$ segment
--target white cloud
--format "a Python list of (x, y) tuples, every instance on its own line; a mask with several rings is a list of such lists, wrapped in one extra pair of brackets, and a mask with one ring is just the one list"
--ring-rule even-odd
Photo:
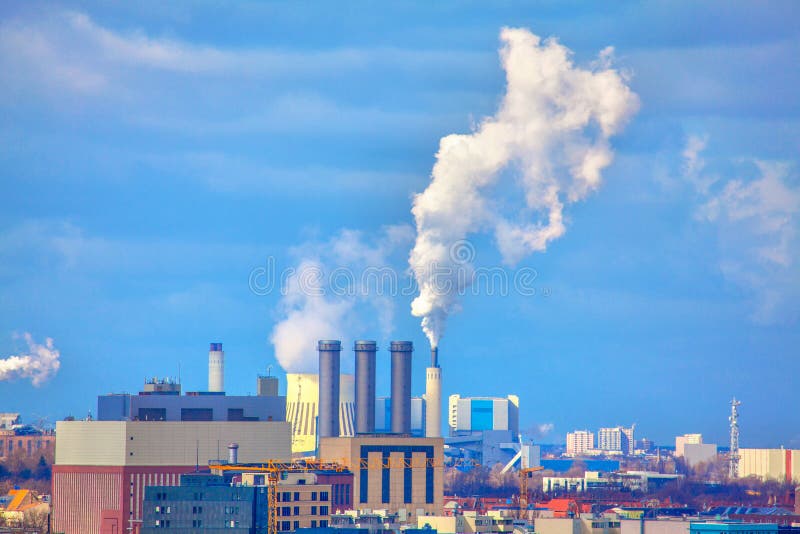
[(684, 174), (697, 191), (698, 201), (697, 217), (716, 226), (720, 257), (720, 269), (724, 276), (752, 296), (755, 304), (754, 319), (760, 322), (779, 322), (796, 320), (799, 311), (796, 298), (800, 297), (800, 267), (797, 261), (800, 245), (798, 238), (800, 226), (800, 186), (793, 177), (794, 168), (790, 164), (779, 162), (755, 161), (756, 176), (748, 178), (741, 177), (725, 179), (708, 175), (703, 172), (705, 164), (701, 154), (706, 142), (690, 136), (684, 154)]

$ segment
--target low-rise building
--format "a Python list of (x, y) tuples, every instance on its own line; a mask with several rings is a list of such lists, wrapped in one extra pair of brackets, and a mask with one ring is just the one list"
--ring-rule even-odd
[(509, 517), (504, 517), (498, 513), (494, 512), (484, 515), (479, 514), (473, 511), (466, 511), (458, 514), (450, 515), (417, 517), (418, 528), (423, 529), (431, 528), (440, 533), (445, 534), (500, 533), (509, 533), (514, 531), (513, 519)]
[(555, 518), (537, 518), (535, 521), (535, 530), (536, 534), (621, 534), (621, 530), (620, 521), (614, 518), (602, 517), (598, 517), (592, 514), (580, 514), (579, 517)]

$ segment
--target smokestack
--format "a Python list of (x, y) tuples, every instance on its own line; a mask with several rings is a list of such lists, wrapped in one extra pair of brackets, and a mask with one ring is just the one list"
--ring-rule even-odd
[(222, 343), (210, 343), (209, 356), (208, 387), (208, 392), (224, 392), (224, 353), (222, 349)]
[(402, 434), (409, 434), (411, 425), (411, 375), (413, 344), (409, 341), (392, 341), (390, 345), (391, 361), (391, 429), (393, 433)]
[(239, 445), (236, 443), (228, 443), (228, 464), (238, 464), (238, 451)]
[(321, 340), (318, 342), (319, 360), (319, 397), (318, 434), (319, 438), (330, 437), (336, 437), (340, 436), (339, 415), (340, 394), (339, 390), (340, 382), (340, 360), (341, 342), (337, 340)]
[(376, 354), (377, 346), (375, 341), (359, 340), (354, 344), (355, 358), (355, 434), (369, 434), (375, 432), (375, 409), (376, 389), (375, 385), (376, 375)]
[(438, 347), (431, 348), (431, 367), (427, 368), (426, 373), (426, 383), (425, 406), (426, 415), (425, 428), (425, 433), (426, 437), (441, 437), (441, 419), (442, 415), (441, 382), (441, 369), (438, 364)]

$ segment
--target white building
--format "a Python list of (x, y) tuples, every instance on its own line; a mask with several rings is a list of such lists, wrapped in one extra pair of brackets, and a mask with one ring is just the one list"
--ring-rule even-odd
[(628, 428), (619, 426), (615, 427), (600, 428), (598, 432), (597, 448), (603, 451), (610, 452), (617, 452), (622, 454), (633, 455), (635, 450), (634, 425)]
[(685, 434), (682, 436), (677, 436), (675, 439), (675, 456), (680, 457), (684, 456), (684, 449), (685, 445), (690, 444), (703, 444), (702, 434)]
[(494, 430), (508, 430), (515, 436), (519, 433), (519, 398), (515, 395), (509, 395), (505, 398), (491, 397), (464, 397), (457, 394), (449, 396), (449, 418), (450, 434), (455, 435), (467, 432), (476, 432)]
[(587, 430), (576, 430), (567, 434), (566, 442), (567, 444), (567, 455), (572, 456), (577, 456), (586, 454), (586, 452), (595, 448), (595, 437), (594, 433)]

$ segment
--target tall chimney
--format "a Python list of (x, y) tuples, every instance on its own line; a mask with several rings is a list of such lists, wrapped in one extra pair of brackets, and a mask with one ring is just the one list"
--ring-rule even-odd
[(376, 376), (376, 355), (377, 345), (375, 341), (361, 340), (355, 342), (354, 348), (355, 354), (355, 434), (369, 434), (375, 432), (375, 412), (376, 390), (375, 384)]
[(413, 344), (409, 341), (392, 341), (390, 345), (391, 361), (391, 427), (392, 433), (403, 434), (410, 434), (411, 420), (411, 375)]
[(425, 433), (426, 437), (441, 437), (441, 419), (442, 415), (441, 382), (441, 369), (438, 363), (438, 348), (434, 346), (431, 350), (431, 366), (426, 369), (426, 383), (425, 406), (426, 415), (425, 428)]
[(222, 349), (222, 343), (210, 343), (209, 355), (208, 366), (209, 364), (208, 379), (208, 392), (224, 392), (224, 353)]
[(320, 340), (318, 344), (319, 358), (319, 410), (317, 430), (319, 438), (340, 436), (339, 415), (340, 393), (339, 389), (340, 383), (340, 362), (341, 342), (337, 340)]

